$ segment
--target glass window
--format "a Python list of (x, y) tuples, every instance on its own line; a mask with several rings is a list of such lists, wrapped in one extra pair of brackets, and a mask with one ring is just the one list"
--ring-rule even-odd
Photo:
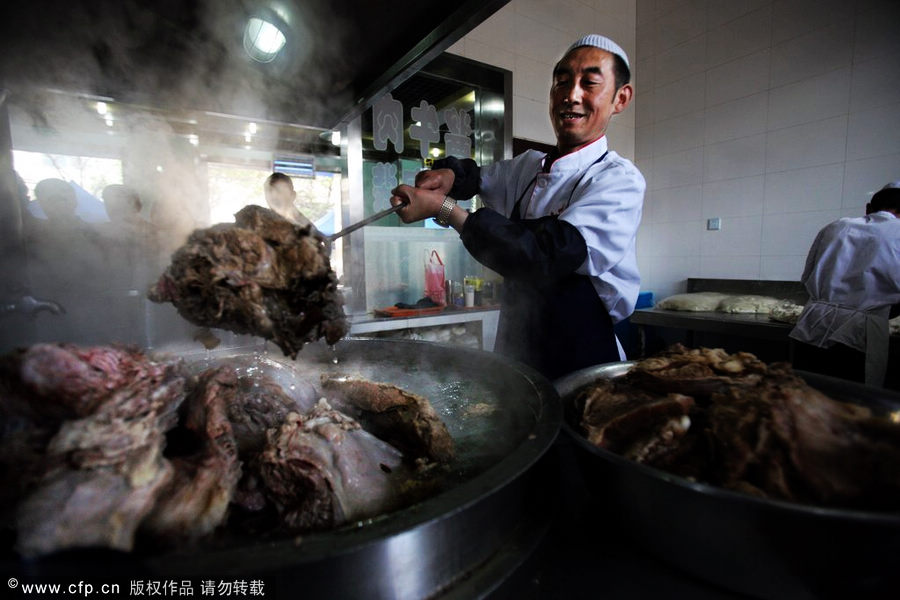
[(13, 159), (14, 169), (23, 180), (28, 189), (29, 201), (26, 207), (32, 215), (40, 219), (46, 218), (40, 206), (35, 200), (34, 188), (41, 180), (54, 178), (66, 181), (75, 187), (78, 204), (76, 215), (86, 222), (102, 222), (108, 220), (102, 201), (102, 190), (110, 184), (122, 184), (122, 162), (118, 159), (87, 156), (79, 156), (45, 153), (21, 150), (13, 150)]

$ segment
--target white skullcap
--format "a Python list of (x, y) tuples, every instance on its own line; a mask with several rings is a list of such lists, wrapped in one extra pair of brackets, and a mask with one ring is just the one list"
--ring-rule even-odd
[(575, 42), (567, 49), (566, 54), (579, 47), (588, 46), (596, 47), (618, 56), (623, 60), (626, 66), (630, 69), (630, 65), (626, 53), (619, 45), (609, 38), (598, 34), (590, 34), (581, 38)]
[(882, 189), (887, 189), (900, 188), (900, 180), (892, 182), (891, 182), (885, 185)]

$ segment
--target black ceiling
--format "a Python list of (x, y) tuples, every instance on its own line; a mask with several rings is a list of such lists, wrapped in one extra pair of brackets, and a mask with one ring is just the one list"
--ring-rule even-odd
[[(374, 1), (354, 0), (30, 0), (5, 3), (0, 10), (0, 84), (19, 97), (44, 87), (169, 108), (201, 110), (329, 128), (363, 112), (377, 96), (399, 84), (509, 1), (505, 0), (470, 0), (439, 4), (409, 0)], [(270, 64), (252, 62), (242, 48), (243, 27), (254, 14), (276, 21), (287, 30), (288, 42), (283, 52)]]

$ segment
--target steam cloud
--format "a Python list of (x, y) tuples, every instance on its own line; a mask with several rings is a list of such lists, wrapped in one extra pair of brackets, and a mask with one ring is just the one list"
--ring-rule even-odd
[[(341, 34), (341, 21), (329, 14), (326, 2), (282, 3), (281, 13), (289, 30), (285, 55), (266, 65), (255, 63), (243, 52), (243, 26), (254, 11), (271, 7), (270, 3), (245, 0), (155, 0), (149, 1), (35, 0), (24, 3), (6, 3), (0, 10), (0, 28), (5, 50), (0, 55), (0, 89), (8, 90), (13, 147), (19, 134), (35, 148), (45, 139), (44, 152), (66, 154), (53, 134), (83, 130), (80, 124), (98, 117), (71, 98), (79, 94), (104, 97), (148, 109), (131, 115), (127, 122), (118, 124), (120, 152), (125, 168), (125, 183), (137, 189), (144, 202), (155, 204), (158, 220), (173, 233), (160, 254), (165, 257), (195, 227), (209, 224), (207, 184), (195, 148), (170, 125), (165, 113), (207, 111), (241, 117), (330, 127), (336, 106), (348, 106), (347, 35)], [(0, 351), (34, 338), (87, 340), (82, 333), (94, 329), (100, 341), (119, 340), (145, 344), (147, 339), (131, 339), (126, 331), (108, 332), (109, 295), (120, 293), (97, 276), (109, 271), (109, 261), (121, 248), (108, 246), (87, 250), (70, 240), (60, 239), (55, 253), (28, 251), (34, 268), (70, 274), (65, 281), (86, 283), (74, 291), (57, 285), (45, 297), (69, 304), (66, 318), (41, 317), (29, 323), (17, 317), (6, 317)], [(36, 281), (7, 270), (25, 268), (4, 266), (4, 274), (21, 281), (36, 296), (42, 295)], [(69, 256), (77, 263), (75, 269), (52, 264)], [(91, 304), (80, 314), (72, 314), (74, 305)], [(143, 274), (143, 284), (153, 278), (152, 272)], [(137, 315), (137, 321), (147, 321), (148, 315)], [(11, 291), (0, 290), (4, 301)]]

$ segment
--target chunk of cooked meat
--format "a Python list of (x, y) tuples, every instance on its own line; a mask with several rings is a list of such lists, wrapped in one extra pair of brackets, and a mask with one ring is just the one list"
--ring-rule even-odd
[(665, 393), (671, 392), (697, 396), (704, 396), (735, 385), (755, 385), (766, 375), (766, 365), (751, 353), (741, 352), (730, 354), (719, 348), (713, 349), (707, 348), (689, 349), (680, 344), (675, 345), (656, 356), (639, 361), (626, 376), (626, 380), (641, 387)]
[(670, 454), (677, 454), (680, 447), (681, 438), (688, 432), (691, 422), (689, 413), (694, 403), (692, 398), (678, 394), (669, 394), (663, 397), (645, 393), (637, 393), (625, 386), (621, 386), (610, 380), (593, 386), (586, 392), (582, 423), (590, 442), (638, 462), (653, 464), (658, 464), (673, 460)]
[[(108, 347), (83, 348), (65, 344), (42, 344), (0, 358), (0, 518), (17, 532), (16, 549), (26, 558), (72, 548), (95, 546), (129, 551), (138, 539), (164, 545), (199, 539), (228, 523), (249, 532), (301, 531), (331, 527), (355, 519), (370, 518), (421, 499), (442, 485), (436, 469), (418, 469), (404, 462), (404, 453), (363, 429), (354, 418), (331, 408), (324, 399), (314, 405), (318, 392), (311, 382), (296, 382), (288, 393), (265, 375), (238, 361), (195, 374), (179, 361), (154, 361), (136, 350)], [(441, 436), (436, 415), (424, 399), (402, 394), (400, 429), (413, 431), (426, 442)], [(401, 401), (379, 396), (369, 401), (371, 410)], [(436, 455), (446, 454), (446, 445), (438, 444)]]
[(203, 373), (198, 377), (185, 401), (184, 429), (193, 434), (200, 447), (193, 453), (171, 458), (174, 474), (144, 524), (144, 528), (156, 536), (174, 539), (196, 539), (209, 533), (225, 521), (231, 501), (241, 475), (241, 467), (236, 440), (228, 416), (227, 399), (214, 382), (220, 370), (212, 370)]
[[(630, 374), (614, 381), (600, 380), (581, 394), (584, 405), (582, 424), (591, 442), (639, 462), (757, 496), (834, 506), (887, 510), (900, 509), (900, 425), (874, 415), (868, 408), (835, 400), (812, 388), (785, 363), (765, 365), (747, 353), (730, 354), (710, 349), (689, 350), (678, 345), (661, 355), (638, 362)], [(691, 423), (687, 432), (681, 431), (679, 415), (690, 415)], [(677, 394), (678, 389), (689, 389), (693, 397)]]
[(754, 389), (731, 389), (727, 396), (715, 397), (710, 413), (713, 438), (724, 462), (725, 485), (734, 486), (739, 480), (748, 483), (774, 497), (795, 499), (827, 505), (862, 506), (895, 509), (900, 507), (900, 426), (875, 416), (865, 407), (835, 401), (808, 385), (787, 368), (773, 369), (773, 376)]
[(170, 364), (148, 360), (142, 352), (131, 348), (111, 346), (84, 347), (63, 343), (44, 343), (17, 350), (0, 358), (0, 384), (3, 390), (3, 402), (9, 406), (9, 410), (42, 418), (57, 420), (82, 417), (93, 414), (106, 402), (127, 400), (122, 395), (134, 397), (132, 401), (150, 401), (152, 387), (156, 385), (164, 372), (170, 369)]
[(264, 493), (275, 503), (285, 524), (294, 531), (316, 530), (337, 526), (347, 521), (374, 516), (398, 506), (402, 500), (401, 454), (395, 449), (363, 430), (355, 420), (333, 409), (323, 398), (310, 412), (302, 416), (291, 412), (278, 430), (269, 430), (267, 447), (260, 457), (260, 474), (265, 487)]
[(351, 378), (341, 378), (322, 375), (322, 390), (336, 408), (358, 419), (368, 431), (398, 448), (413, 458), (424, 458), (438, 462), (448, 462), (454, 457), (454, 446), (452, 438), (430, 403), (426, 398), (389, 384)]
[[(301, 413), (312, 407), (314, 399), (305, 404), (286, 394), (282, 387), (263, 374), (243, 375), (239, 374), (240, 368), (230, 365), (207, 369), (197, 377), (195, 388), (196, 394), (191, 397), (210, 399), (214, 398), (221, 401), (236, 442), (239, 456), (243, 459), (247, 459), (264, 448), (266, 440), (266, 430), (281, 426), (289, 412)], [(303, 387), (303, 381), (298, 384)]]
[(248, 333), (271, 340), (293, 359), (306, 343), (323, 338), (333, 345), (350, 330), (342, 308), (343, 300), (337, 288), (337, 277), (331, 268), (323, 237), (310, 226), (299, 228), (267, 208), (248, 205), (236, 214), (235, 224), (218, 224), (206, 229), (195, 230), (184, 245), (173, 254), (171, 263), (148, 294), (154, 302), (171, 302), (185, 319), (203, 327), (217, 327), (243, 334)]
[(162, 489), (171, 476), (172, 468), (154, 449), (144, 448), (142, 458), (132, 464), (133, 474), (117, 472), (110, 468), (91, 470), (68, 469), (51, 472), (20, 506), (17, 515), (18, 536), (16, 545), (19, 552), (26, 557), (37, 556), (71, 548), (104, 547), (125, 551), (133, 549), (136, 529), (143, 518), (149, 513)]
[[(102, 347), (82, 351), (60, 344), (50, 352), (46, 347), (28, 356), (29, 371), (21, 378), (30, 383), (34, 371), (43, 373), (41, 381), (55, 383), (42, 386), (40, 399), (48, 399), (53, 414), (60, 414), (62, 406), (82, 412), (87, 404), (74, 401), (71, 389), (84, 389), (84, 380), (96, 376), (95, 371), (112, 374), (112, 385), (88, 392), (94, 399), (95, 412), (81, 418), (64, 421), (47, 444), (41, 477), (21, 500), (16, 511), (17, 547), (24, 556), (33, 556), (73, 547), (102, 546), (123, 550), (131, 550), (138, 524), (150, 512), (159, 493), (171, 476), (171, 466), (162, 456), (165, 430), (174, 425), (176, 410), (183, 398), (183, 380), (177, 365), (153, 362), (136, 352)], [(52, 364), (63, 364), (71, 378), (52, 374)], [(76, 357), (82, 357), (88, 368), (78, 368)]]

